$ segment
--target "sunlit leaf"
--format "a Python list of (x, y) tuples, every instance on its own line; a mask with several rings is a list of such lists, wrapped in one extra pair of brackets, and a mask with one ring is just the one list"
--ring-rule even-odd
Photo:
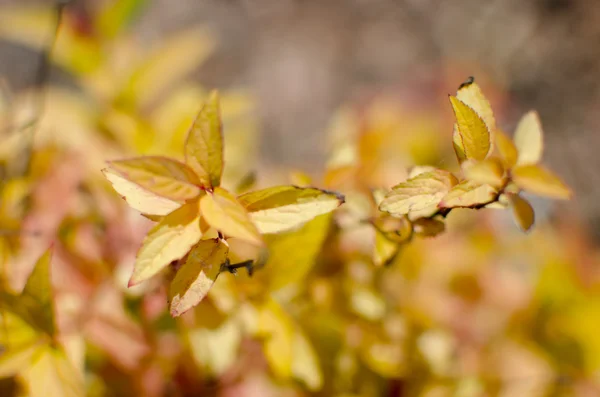
[(319, 359), (310, 342), (306, 336), (296, 327), (293, 340), (293, 352), (292, 373), (293, 377), (303, 382), (309, 391), (316, 391), (321, 389), (323, 384), (323, 375), (320, 366)]
[(261, 245), (263, 242), (261, 235), (252, 221), (248, 212), (236, 198), (224, 189), (216, 187), (213, 193), (209, 193), (200, 200), (200, 204), (202, 215), (208, 224), (229, 237), (236, 237), (252, 243)]
[(182, 202), (196, 197), (200, 194), (199, 181), (193, 170), (184, 164), (166, 157), (151, 156), (122, 160), (110, 161), (110, 168), (115, 171), (122, 177), (137, 184), (144, 189), (159, 196), (167, 198), (178, 202)]
[(473, 82), (469, 82), (461, 85), (457, 92), (456, 98), (474, 110), (486, 124), (488, 128), (488, 131), (493, 132), (496, 130), (496, 121), (492, 109), (488, 100), (486, 99), (477, 83)]
[(183, 206), (167, 216), (148, 233), (138, 253), (134, 267), (134, 270), (129, 282), (129, 286), (135, 285), (155, 275), (173, 261), (184, 257), (201, 238), (200, 224), (197, 200)]
[(11, 347), (0, 354), (0, 378), (14, 376), (29, 367), (32, 361), (33, 356), (44, 346), (38, 342), (34, 342), (23, 346), (15, 347)]
[(516, 148), (512, 141), (500, 130), (496, 130), (494, 137), (495, 137), (495, 147), (503, 161), (504, 165), (507, 169), (511, 168), (517, 163), (518, 153)]
[(440, 201), (457, 182), (456, 176), (446, 171), (440, 170), (422, 173), (413, 178), (408, 180), (393, 187), (382, 202), (379, 209), (395, 216), (408, 214), (411, 217), (426, 217), (434, 214), (437, 210), (437, 206)]
[(522, 231), (526, 232), (530, 230), (533, 225), (535, 221), (535, 214), (533, 209), (529, 202), (517, 194), (510, 194), (506, 196), (508, 196), (512, 210), (515, 221), (517, 225)]
[(540, 119), (536, 111), (531, 111), (524, 115), (517, 126), (514, 136), (514, 143), (518, 152), (517, 165), (524, 165), (537, 164), (541, 159), (543, 151), (543, 133)]
[(188, 338), (191, 352), (195, 361), (200, 365), (200, 367), (212, 375), (221, 375), (235, 363), (238, 358), (238, 353), (242, 339), (242, 328), (240, 322), (234, 317), (226, 321), (218, 327), (213, 329), (205, 328), (197, 328), (191, 329), (188, 333)]
[(272, 300), (268, 300), (259, 310), (258, 327), (258, 331), (261, 337), (264, 338), (263, 347), (265, 356), (274, 374), (280, 378), (286, 379), (292, 375), (292, 369), (294, 346), (294, 326), (287, 314), (279, 304)]
[(452, 137), (453, 147), (459, 163), (460, 164), (467, 159), (463, 143), (462, 138), (457, 125), (455, 124), (453, 129), (453, 133)]
[(502, 162), (496, 158), (489, 158), (482, 161), (468, 161), (463, 163), (462, 167), (465, 178), (481, 184), (487, 184), (496, 187), (501, 187), (504, 182), (503, 175), (504, 177), (504, 168)]
[(217, 91), (212, 91), (206, 103), (200, 111), (188, 133), (188, 136), (185, 143), (185, 156), (187, 164), (197, 173), (203, 186), (210, 188), (219, 187), (223, 168), (223, 137), (221, 116), (220, 111), (219, 96)]
[(123, 197), (132, 208), (145, 214), (160, 216), (166, 215), (172, 212), (181, 206), (181, 203), (159, 196), (143, 188), (137, 184), (126, 179), (114, 171), (109, 169), (104, 169), (103, 174), (111, 183), (116, 192)]
[(85, 396), (84, 384), (81, 375), (61, 350), (49, 346), (40, 349), (36, 353), (31, 365), (20, 374), (27, 386), (30, 397), (62, 396), (67, 397), (81, 397)]
[(455, 97), (450, 96), (450, 101), (454, 111), (461, 140), (466, 159), (482, 160), (486, 158), (491, 148), (491, 143), (490, 132), (486, 124), (476, 111)]
[(537, 165), (527, 165), (523, 166), (518, 166), (512, 170), (512, 179), (517, 186), (522, 189), (532, 193), (557, 199), (569, 199), (572, 194), (570, 190), (559, 178), (549, 171)]
[(491, 185), (483, 185), (470, 180), (466, 180), (453, 187), (441, 200), (439, 204), (440, 208), (473, 207), (474, 207), (489, 203), (495, 199), (497, 192)]
[(169, 292), (170, 310), (172, 316), (178, 316), (191, 308), (200, 302), (206, 295), (214, 283), (221, 270), (221, 265), (226, 262), (228, 251), (228, 247), (220, 239), (212, 239), (210, 240), (201, 240), (192, 250), (189, 254), (186, 261), (178, 270), (170, 286)]
[(330, 215), (325, 214), (315, 218), (307, 223), (298, 230), (271, 237), (268, 245), (269, 249), (269, 257), (266, 266), (270, 271), (270, 288), (274, 291), (291, 284), (297, 286), (302, 284), (304, 278), (312, 268), (330, 229), (331, 219)]
[(294, 186), (278, 186), (248, 193), (237, 198), (250, 213), (253, 221), (261, 233), (274, 233), (288, 230), (300, 225), (317, 216), (332, 211), (344, 202), (344, 197), (335, 193), (314, 188), (302, 188)]

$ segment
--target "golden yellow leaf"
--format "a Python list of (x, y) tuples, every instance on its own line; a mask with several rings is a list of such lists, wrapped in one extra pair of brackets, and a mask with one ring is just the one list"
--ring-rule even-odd
[(504, 182), (504, 168), (502, 162), (496, 158), (490, 158), (480, 161), (475, 161), (469, 160), (463, 163), (462, 167), (465, 178), (480, 184), (487, 184), (496, 187), (501, 187)]
[(537, 165), (525, 165), (523, 166), (518, 166), (512, 170), (512, 179), (519, 188), (532, 193), (557, 199), (570, 199), (572, 194), (570, 190), (559, 178), (549, 171)]
[(466, 180), (453, 187), (440, 201), (439, 206), (441, 208), (474, 207), (486, 204), (494, 200), (497, 193), (496, 189), (489, 185), (483, 185), (470, 180)]
[(207, 188), (219, 187), (223, 170), (223, 140), (222, 123), (220, 111), (219, 96), (218, 91), (212, 91), (209, 96), (208, 100), (198, 114), (192, 126), (189, 131), (185, 144), (185, 154), (186, 162), (196, 173), (199, 177), (202, 185)]
[(503, 161), (504, 165), (506, 169), (510, 169), (517, 163), (518, 153), (516, 148), (512, 141), (507, 137), (505, 133), (500, 130), (496, 130), (494, 137), (495, 137), (495, 147)]
[(21, 373), (22, 377), (31, 397), (45, 397), (50, 396), (73, 397), (83, 397), (86, 395), (82, 376), (72, 363), (69, 360), (63, 351), (49, 346), (46, 346), (37, 351), (30, 366), (26, 370)]
[(488, 100), (486, 99), (477, 83), (471, 81), (470, 83), (462, 84), (457, 92), (456, 98), (474, 110), (486, 124), (490, 133), (496, 132), (496, 123), (492, 109)]
[(133, 273), (129, 281), (129, 286), (135, 285), (155, 275), (173, 261), (184, 257), (201, 238), (200, 219), (197, 199), (181, 207), (161, 220), (147, 235), (137, 255)]
[(102, 170), (104, 175), (111, 183), (115, 191), (121, 195), (132, 208), (145, 214), (160, 216), (167, 215), (180, 207), (181, 203), (159, 196), (143, 188), (137, 184), (126, 179), (111, 169)]
[(400, 244), (387, 238), (382, 232), (375, 230), (375, 238), (373, 256), (373, 261), (376, 266), (385, 266), (391, 263), (395, 258), (399, 252), (400, 248)]
[(408, 215), (411, 219), (419, 217), (426, 217), (434, 214), (438, 210), (437, 206), (440, 201), (457, 182), (456, 177), (449, 172), (441, 170), (422, 173), (417, 176), (395, 186), (392, 189), (385, 197), (380, 206), (380, 210), (387, 212), (395, 216), (404, 215)]
[(260, 336), (264, 338), (263, 348), (265, 356), (274, 374), (278, 377), (284, 379), (291, 377), (292, 373), (294, 346), (294, 326), (288, 315), (278, 303), (271, 299), (259, 308), (258, 325), (258, 332)]
[(344, 203), (344, 197), (336, 193), (313, 188), (302, 188), (294, 186), (278, 186), (248, 193), (238, 197), (239, 202), (250, 212), (251, 218), (261, 233), (275, 233), (288, 230), (298, 226), (322, 214), (328, 213)]
[(269, 255), (266, 267), (271, 270), (269, 271), (270, 282), (269, 289), (275, 291), (289, 285), (302, 285), (304, 279), (315, 263), (316, 258), (321, 249), (330, 229), (331, 221), (331, 215), (327, 214), (323, 214), (308, 222), (299, 229), (278, 235), (274, 236), (269, 236), (268, 241)]
[(467, 159), (466, 154), (465, 156), (465, 151), (462, 140), (461, 134), (459, 133), (458, 126), (455, 124), (453, 128), (453, 134), (452, 139), (453, 143), (453, 147), (459, 163), (460, 164)]
[(424, 237), (433, 237), (444, 232), (445, 230), (445, 224), (442, 220), (426, 218), (422, 218), (414, 221), (413, 224), (415, 234)]
[(201, 189), (197, 186), (200, 182), (192, 169), (186, 165), (170, 158), (157, 156), (148, 156), (122, 160), (113, 161), (109, 162), (110, 168), (116, 172), (122, 177), (140, 186), (144, 189), (159, 196), (183, 203), (187, 200), (197, 197), (200, 193)]
[(486, 124), (476, 111), (455, 97), (450, 96), (450, 101), (454, 111), (461, 140), (466, 159), (482, 160), (486, 158), (491, 148), (491, 143), (490, 132)]
[(38, 340), (37, 342), (30, 343), (23, 346), (13, 347), (11, 346), (0, 354), (0, 378), (12, 377), (20, 373), (28, 367), (29, 367), (34, 356), (43, 346)]
[(213, 193), (209, 193), (200, 200), (200, 205), (202, 216), (208, 224), (229, 237), (236, 237), (252, 243), (262, 245), (263, 241), (261, 236), (258, 230), (252, 221), (250, 215), (244, 207), (232, 194), (221, 188), (217, 187)]
[(300, 329), (296, 328), (293, 339), (293, 351), (292, 374), (294, 378), (299, 380), (305, 384), (308, 390), (313, 391), (317, 391), (321, 389), (323, 384), (323, 375), (320, 366), (319, 359), (308, 338), (302, 333)]
[(534, 111), (531, 111), (522, 117), (517, 126), (514, 136), (514, 143), (518, 152), (517, 165), (524, 165), (537, 164), (541, 159), (543, 151), (543, 133), (540, 119), (538, 113)]
[(196, 244), (189, 254), (184, 264), (178, 269), (176, 274), (170, 285), (169, 292), (170, 312), (173, 317), (178, 316), (199, 303), (206, 295), (214, 283), (221, 270), (221, 265), (226, 262), (228, 251), (228, 246), (219, 239), (212, 239), (210, 240), (202, 240)]
[(509, 199), (515, 221), (517, 225), (522, 231), (526, 232), (530, 230), (534, 223), (535, 219), (535, 214), (533, 209), (529, 202), (517, 194), (508, 194), (508, 199)]

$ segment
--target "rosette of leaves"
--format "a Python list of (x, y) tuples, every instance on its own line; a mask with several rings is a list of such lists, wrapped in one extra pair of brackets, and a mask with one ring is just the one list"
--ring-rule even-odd
[[(554, 199), (570, 199), (571, 191), (557, 176), (540, 164), (543, 150), (543, 134), (540, 120), (536, 112), (530, 110), (519, 122), (512, 141), (498, 128), (490, 105), (477, 84), (471, 78), (459, 87), (456, 96), (449, 96), (456, 120), (453, 136), (453, 146), (462, 170), (462, 178), (448, 171), (427, 167), (415, 167), (407, 180), (395, 186), (380, 200), (379, 209), (392, 217), (402, 219), (398, 227), (390, 229), (384, 226), (394, 224), (382, 217), (376, 225), (381, 241), (380, 255), (390, 258), (397, 250), (396, 245), (409, 241), (414, 231), (420, 230), (420, 234), (431, 236), (444, 231), (443, 220), (453, 208), (511, 208), (516, 222), (521, 230), (530, 231), (535, 219), (533, 208), (521, 194), (522, 191)], [(395, 236), (399, 230), (404, 238)]]
[(294, 229), (318, 216), (332, 211), (345, 201), (342, 195), (311, 187), (279, 186), (251, 192), (236, 196), (220, 186), (224, 164), (222, 126), (218, 93), (213, 91), (190, 128), (184, 147), (185, 163), (167, 157), (149, 156), (113, 161), (103, 171), (115, 190), (125, 199), (130, 206), (158, 223), (147, 235), (138, 253), (129, 286), (138, 284), (154, 276), (173, 262), (177, 270), (169, 288), (170, 313), (176, 317), (194, 306), (204, 298), (221, 272), (246, 267), (251, 271), (252, 261), (232, 265), (228, 259), (229, 249), (228, 238), (236, 238), (263, 249), (265, 244), (262, 234), (277, 233)]

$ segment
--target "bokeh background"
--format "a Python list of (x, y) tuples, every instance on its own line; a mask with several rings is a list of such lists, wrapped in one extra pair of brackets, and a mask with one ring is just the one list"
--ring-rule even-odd
[[(53, 40), (57, 3), (49, 1), (0, 0), (0, 81), (2, 85), (2, 175), (5, 186), (2, 223), (7, 247), (4, 252), (14, 286), (20, 286), (48, 242), (59, 240), (63, 273), (56, 287), (67, 297), (108, 295), (123, 308), (115, 321), (123, 326), (134, 353), (119, 352), (128, 342), (112, 345), (99, 316), (72, 332), (97, 350), (77, 353), (89, 385), (112, 395), (239, 395), (492, 396), (598, 395), (600, 299), (597, 244), (600, 240), (599, 134), (600, 76), (600, 8), (595, 0), (459, 0), (455, 1), (409, 0), (76, 0), (65, 4), (50, 64), (43, 63)], [(160, 282), (133, 293), (122, 285), (147, 226), (106, 191), (96, 192), (103, 161), (123, 155), (177, 153), (191, 117), (210, 88), (223, 90), (229, 183), (238, 186), (255, 172), (258, 182), (321, 180), (339, 142), (355, 142), (366, 163), (351, 187), (389, 187), (405, 177), (406, 166), (424, 163), (446, 168), (457, 166), (451, 146), (452, 114), (446, 98), (469, 76), (474, 76), (492, 103), (501, 128), (511, 133), (522, 114), (533, 108), (539, 112), (545, 131), (544, 162), (574, 188), (575, 199), (563, 204), (534, 199), (539, 229), (528, 236), (519, 234), (505, 216), (485, 212), (457, 219), (442, 238), (420, 241), (387, 270), (377, 269), (366, 258), (368, 234), (340, 232), (305, 259), (306, 269), (283, 284), (302, 283), (278, 302), (312, 341), (321, 360), (318, 382), (313, 373), (297, 375), (307, 388), (288, 382), (272, 361), (255, 363), (261, 343), (235, 339), (213, 336), (209, 344), (239, 344), (225, 359), (198, 341), (196, 347), (179, 327), (147, 325), (162, 314)], [(270, 281), (239, 279), (234, 289), (240, 305), (256, 292), (242, 285)], [(189, 365), (181, 363), (177, 355), (149, 353), (159, 338), (162, 348), (188, 351)], [(186, 325), (203, 338), (223, 323), (207, 324), (197, 319)], [(325, 333), (305, 313), (311, 306), (330, 327)], [(92, 211), (107, 227), (102, 233), (88, 229)], [(44, 231), (42, 238), (10, 233), (26, 227)], [(216, 303), (196, 316), (221, 310), (220, 318), (235, 317)], [(97, 310), (105, 314), (107, 304), (99, 297)], [(241, 364), (230, 366), (230, 358), (242, 356)], [(83, 309), (67, 299), (74, 313)], [(92, 196), (95, 206), (80, 203)], [(73, 288), (74, 279), (84, 287)]]

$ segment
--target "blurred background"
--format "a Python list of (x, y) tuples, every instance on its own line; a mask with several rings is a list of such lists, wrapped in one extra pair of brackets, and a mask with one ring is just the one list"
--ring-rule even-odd
[[(205, 395), (482, 396), (599, 395), (600, 341), (600, 298), (597, 244), (600, 238), (599, 132), (600, 78), (600, 8), (595, 0), (445, 0), (81, 0), (67, 1), (0, 0), (0, 86), (2, 95), (1, 168), (4, 186), (1, 223), (4, 230), (42, 229), (42, 238), (5, 232), (4, 258), (14, 286), (22, 285), (35, 260), (52, 240), (63, 241), (59, 287), (72, 314), (83, 310), (73, 297), (107, 295), (124, 306), (115, 321), (130, 339), (110, 342), (100, 316), (75, 331), (94, 347), (90, 354), (74, 348), (89, 388), (104, 395)], [(162, 317), (164, 291), (157, 282), (132, 293), (123, 288), (137, 248), (149, 225), (99, 186), (104, 161), (124, 155), (155, 154), (179, 156), (184, 135), (209, 88), (223, 91), (227, 165), (225, 182), (234, 187), (256, 174), (258, 184), (306, 181), (340, 190), (391, 186), (405, 178), (407, 166), (424, 163), (453, 170), (457, 165), (451, 145), (452, 115), (447, 99), (468, 76), (474, 76), (491, 102), (500, 128), (512, 134), (520, 117), (531, 108), (539, 112), (545, 132), (544, 163), (574, 189), (575, 199), (564, 204), (534, 199), (539, 228), (529, 236), (520, 235), (502, 215), (458, 216), (445, 236), (418, 242), (389, 268), (374, 268), (360, 232), (342, 233), (334, 239), (321, 239), (300, 275), (289, 276), (298, 286), (277, 301), (314, 344), (321, 361), (319, 373), (253, 370), (255, 344), (230, 337), (230, 310), (214, 302), (194, 313), (193, 336)], [(326, 176), (341, 141), (355, 144), (365, 163), (353, 184), (331, 184)], [(241, 349), (242, 362), (231, 366), (238, 352), (223, 358), (208, 345), (221, 344)], [(323, 316), (328, 332), (306, 316), (307, 304)], [(253, 295), (239, 284), (249, 281), (241, 277), (234, 288), (239, 303)], [(189, 370), (170, 349), (181, 349), (199, 370)], [(213, 324), (197, 320), (208, 313), (221, 319)], [(288, 383), (285, 376), (300, 379), (306, 387)], [(103, 223), (102, 232), (87, 228), (94, 222)], [(107, 304), (99, 297), (98, 311), (105, 314)], [(134, 353), (119, 351), (130, 343)], [(108, 392), (118, 380), (120, 391)]]

